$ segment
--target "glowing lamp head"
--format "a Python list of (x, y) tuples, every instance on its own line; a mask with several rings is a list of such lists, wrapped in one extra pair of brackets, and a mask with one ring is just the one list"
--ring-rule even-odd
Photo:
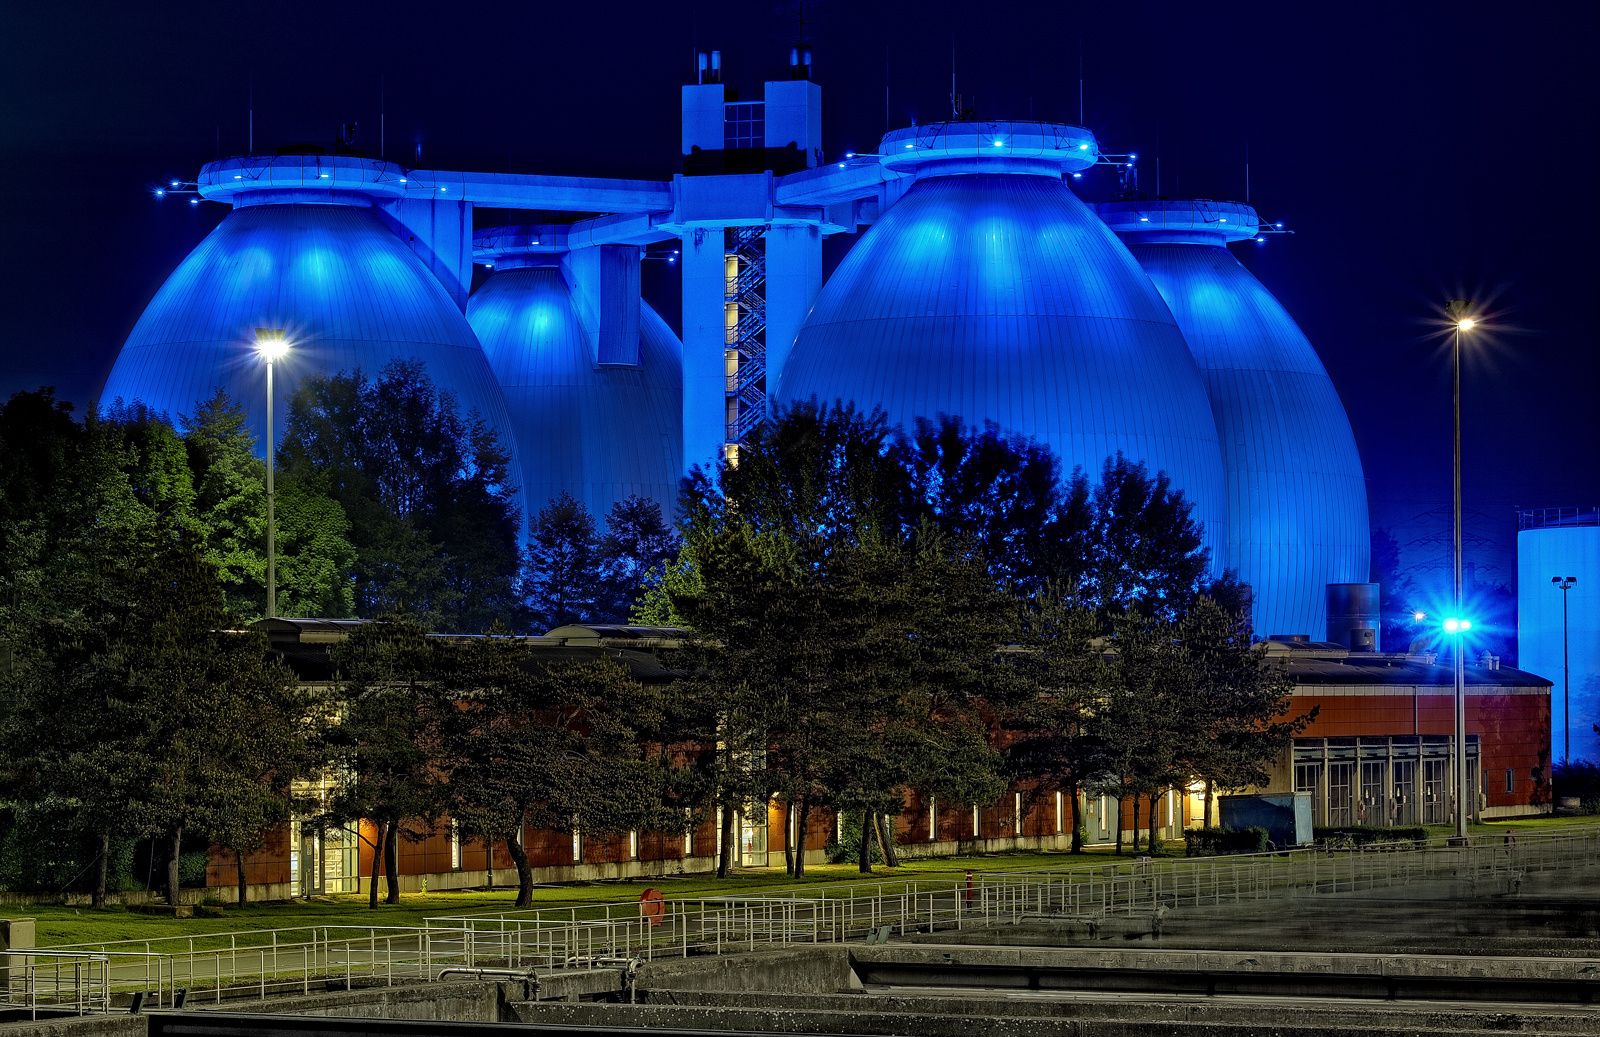
[(261, 358), (269, 363), (280, 359), (286, 355), (289, 350), (289, 344), (282, 329), (257, 328), (255, 332), (256, 338), (256, 351)]
[(1452, 617), (1444, 620), (1443, 626), (1445, 631), (1452, 634), (1460, 634), (1470, 630), (1472, 625), (1470, 620), (1462, 619)]
[(1476, 321), (1470, 318), (1465, 318), (1457, 322), (1457, 327), (1462, 330), (1469, 330), (1476, 326)]
[(1427, 618), (1427, 614), (1425, 612), (1418, 610), (1419, 611), (1414, 611), (1413, 616), (1414, 621), (1419, 623), (1423, 621)]

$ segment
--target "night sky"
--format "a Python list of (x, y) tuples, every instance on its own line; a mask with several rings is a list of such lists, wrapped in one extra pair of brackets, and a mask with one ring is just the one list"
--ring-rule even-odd
[[(432, 167), (664, 178), (679, 170), (679, 84), (689, 81), (694, 47), (722, 49), (727, 81), (758, 99), (761, 80), (786, 76), (787, 49), (804, 31), (824, 93), (824, 145), (829, 157), (872, 148), (886, 127), (948, 118), (953, 45), (958, 87), (983, 119), (1036, 118), (1078, 122), (1081, 50), (1084, 120), (1109, 152), (1139, 152), (1143, 190), (1171, 195), (1243, 200), (1248, 152), (1251, 203), (1298, 233), (1233, 249), (1295, 316), (1318, 349), (1350, 413), (1366, 469), (1374, 524), (1393, 529), (1418, 580), (1444, 582), (1450, 498), (1450, 381), (1440, 305), (1453, 296), (1478, 300), (1492, 332), (1475, 337), (1463, 370), (1469, 559), (1490, 582), (1514, 583), (1514, 506), (1600, 505), (1595, 203), (1600, 4), (1093, 4), (789, 3), (350, 4), (328, 1), (264, 5), (10, 4), (0, 19), (0, 144), (11, 199), (3, 220), (4, 318), (0, 322), (0, 396), (48, 383), (81, 405), (96, 396), (121, 342), (162, 280), (226, 212), (222, 205), (152, 197), (153, 184), (193, 177), (203, 161), (244, 152), (252, 80), (258, 153), (300, 142), (332, 147), (338, 124), (359, 122), (358, 147), (377, 153), (381, 97), (387, 158)], [(645, 295), (675, 325), (679, 308), (674, 267), (646, 263)], [(1086, 200), (1104, 199), (1112, 180), (1099, 171), (1074, 184)], [(843, 235), (829, 240), (829, 268), (850, 245)], [(480, 227), (503, 215), (480, 209)]]

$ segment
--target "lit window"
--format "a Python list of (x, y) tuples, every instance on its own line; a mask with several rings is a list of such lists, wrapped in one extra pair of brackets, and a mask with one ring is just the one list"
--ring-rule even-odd
[(1064, 806), (1064, 797), (1062, 792), (1057, 791), (1055, 795), (1055, 801), (1056, 807), (1055, 816), (1055, 831), (1057, 835), (1061, 834), (1064, 830), (1063, 810)]
[(637, 831), (630, 830), (629, 835), (629, 855), (631, 860), (639, 860), (639, 848)]
[(936, 798), (930, 795), (929, 799), (928, 814), (928, 837), (930, 842), (937, 841), (937, 807)]
[(456, 823), (452, 818), (450, 835), (451, 855), (450, 865), (452, 870), (459, 870), (461, 866), (461, 842), (459, 829)]
[(576, 864), (582, 862), (581, 849), (581, 834), (575, 827), (572, 836), (572, 861)]
[(974, 839), (981, 834), (980, 815), (979, 807), (975, 806), (972, 809), (972, 831)]
[(1022, 797), (1021, 792), (1016, 792), (1014, 799), (1014, 835), (1022, 835), (1022, 818), (1023, 814)]

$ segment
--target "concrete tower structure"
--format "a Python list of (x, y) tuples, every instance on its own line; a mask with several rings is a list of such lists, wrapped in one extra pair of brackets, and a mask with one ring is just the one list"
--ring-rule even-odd
[(1519, 513), (1518, 551), (1518, 666), (1554, 681), (1551, 698), (1552, 750), (1557, 761), (1569, 756), (1575, 760), (1600, 761), (1600, 744), (1593, 726), (1600, 721), (1600, 507), (1528, 509)]
[(1339, 640), (1348, 647), (1376, 647), (1349, 643), (1345, 626), (1330, 633), (1326, 589), (1329, 584), (1358, 584), (1368, 579), (1370, 538), (1363, 472), (1352, 430), (1338, 394), (1310, 342), (1275, 298), (1227, 251), (1229, 242), (1256, 238), (1261, 223), (1254, 209), (1241, 203), (1202, 201), (1102, 202), (1097, 213), (1125, 241), (1170, 308), (1205, 378), (1227, 478), (1228, 539), (1223, 558), (1254, 591), (1254, 629), (1260, 634), (1302, 634)]

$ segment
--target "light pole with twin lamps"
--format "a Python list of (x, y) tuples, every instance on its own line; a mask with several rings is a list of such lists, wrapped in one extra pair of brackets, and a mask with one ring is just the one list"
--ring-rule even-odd
[(1563, 612), (1563, 716), (1564, 740), (1563, 763), (1570, 763), (1570, 698), (1569, 694), (1570, 680), (1568, 645), (1568, 617), (1567, 594), (1577, 581), (1576, 577), (1558, 577), (1552, 576), (1551, 584), (1562, 592)]
[(274, 396), (273, 364), (287, 353), (289, 346), (283, 329), (256, 328), (255, 333), (257, 353), (266, 364), (266, 438), (267, 442), (266, 461), (266, 618), (276, 618), (275, 569), (275, 493), (274, 480), (275, 458), (275, 440), (273, 422)]

